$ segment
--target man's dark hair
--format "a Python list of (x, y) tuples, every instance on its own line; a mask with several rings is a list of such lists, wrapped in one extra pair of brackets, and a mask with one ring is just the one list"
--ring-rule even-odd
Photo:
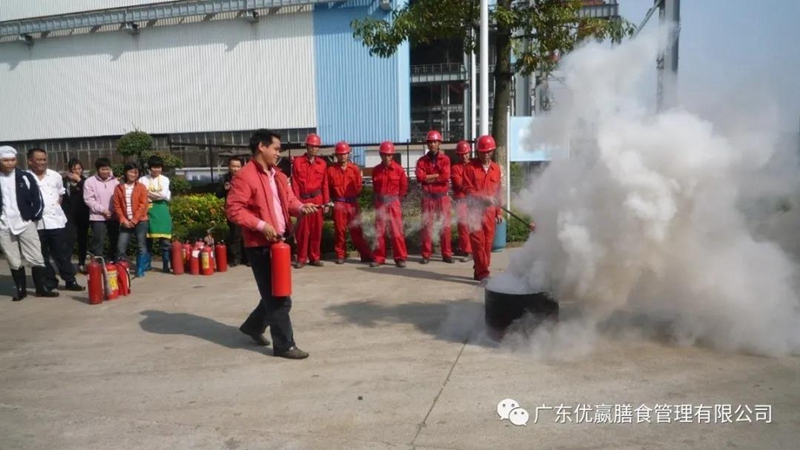
[(46, 156), (47, 152), (44, 149), (36, 147), (29, 149), (27, 153), (27, 158), (30, 159), (35, 153), (40, 152), (44, 153)]
[(109, 158), (103, 157), (99, 158), (95, 161), (95, 168), (98, 170), (105, 167), (111, 167), (111, 163)]
[(279, 139), (280, 141), (281, 137), (278, 133), (265, 129), (258, 130), (251, 136), (249, 146), (251, 150), (252, 154), (255, 154), (258, 148), (259, 144), (263, 143), (266, 145), (271, 145), (274, 139)]
[(83, 168), (83, 164), (82, 163), (79, 159), (75, 158), (73, 158), (69, 160), (67, 166), (70, 171), (77, 165), (80, 165), (82, 169)]
[(233, 161), (237, 161), (242, 165), (244, 165), (244, 159), (238, 156), (231, 156), (228, 160), (227, 165), (229, 166)]
[(152, 155), (148, 160), (148, 167), (150, 168), (159, 167), (163, 168), (163, 159), (156, 155)]

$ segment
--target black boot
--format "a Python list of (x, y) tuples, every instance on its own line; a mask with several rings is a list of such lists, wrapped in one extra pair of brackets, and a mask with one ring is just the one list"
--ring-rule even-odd
[(171, 250), (169, 249), (162, 249), (162, 260), (163, 264), (162, 268), (164, 273), (171, 273), (170, 266)]
[(11, 270), (12, 276), (16, 286), (16, 295), (12, 299), (12, 301), (20, 301), (27, 297), (26, 280), (25, 267), (20, 268), (15, 270), (13, 269)]
[(44, 267), (33, 266), (32, 269), (32, 275), (36, 289), (35, 297), (58, 297), (59, 293), (47, 289), (45, 280), (46, 276)]

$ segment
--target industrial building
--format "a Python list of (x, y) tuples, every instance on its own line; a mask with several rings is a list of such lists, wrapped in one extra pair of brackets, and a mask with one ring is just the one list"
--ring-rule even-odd
[[(391, 58), (374, 57), (353, 35), (351, 20), (367, 17), (386, 18), (407, 0), (194, 0), (172, 1), (124, 0), (3, 0), (0, 6), (0, 102), (5, 106), (0, 112), (0, 142), (12, 144), (22, 151), (37, 145), (49, 151), (52, 167), (63, 167), (69, 158), (78, 157), (89, 167), (96, 157), (113, 155), (117, 138), (136, 128), (152, 134), (158, 148), (170, 148), (188, 167), (217, 166), (226, 150), (208, 144), (245, 145), (253, 130), (266, 127), (279, 131), (288, 143), (300, 143), (310, 131), (318, 133), (329, 146), (340, 140), (365, 146), (354, 146), (354, 162), (368, 167), (378, 160), (372, 145), (384, 141), (420, 143), (429, 129), (440, 129), (448, 142), (473, 136), (470, 80), (476, 63), (457, 41), (412, 48), (405, 42)], [(517, 98), (512, 114), (530, 114), (533, 82), (521, 77), (516, 83)], [(617, 16), (617, 1), (587, 1), (583, 13), (597, 17)], [(404, 151), (404, 159), (425, 151), (422, 145)]]
[[(409, 51), (406, 43), (392, 58), (370, 57), (368, 50), (352, 37), (351, 20), (368, 16), (385, 17), (400, 0), (201, 0), (165, 2), (141, 0), (3, 0), (0, 10), (0, 111), (0, 141), (17, 146), (22, 151), (36, 145), (47, 149), (56, 165), (78, 155), (85, 163), (113, 153), (115, 139), (130, 130), (140, 129), (154, 135), (158, 147), (167, 147), (169, 142), (246, 144), (253, 129), (266, 127), (280, 131), (286, 141), (298, 142), (314, 130), (329, 144), (342, 139), (354, 142), (405, 141), (409, 139)], [(204, 163), (207, 152), (178, 148), (189, 165)]]

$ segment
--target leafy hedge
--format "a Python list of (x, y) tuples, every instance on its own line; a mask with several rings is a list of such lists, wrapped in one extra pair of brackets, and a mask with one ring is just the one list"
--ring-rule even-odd
[[(216, 240), (227, 239), (228, 229), (224, 208), (224, 199), (219, 199), (213, 194), (193, 194), (174, 197), (170, 205), (173, 221), (173, 235), (180, 240), (204, 238), (210, 228)], [(421, 195), (418, 189), (413, 189), (403, 203), (404, 221), (406, 225), (406, 241), (410, 252), (418, 252), (420, 240), (418, 231), (421, 212)], [(373, 226), (372, 201), (372, 189), (365, 186), (359, 198), (366, 235), (371, 235)], [(508, 222), (507, 237), (509, 242), (525, 241), (529, 233), (527, 226), (512, 218)], [(333, 252), (334, 227), (330, 215), (326, 215), (323, 226), (322, 253)], [(354, 252), (355, 248), (348, 234), (347, 245), (350, 251)], [(452, 226), (452, 232), (454, 243), (457, 235), (456, 227)]]

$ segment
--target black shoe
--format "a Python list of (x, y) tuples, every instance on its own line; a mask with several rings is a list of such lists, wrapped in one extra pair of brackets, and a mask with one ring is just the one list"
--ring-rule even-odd
[(345, 260), (343, 259), (337, 259), (336, 262), (337, 265), (340, 265), (345, 263)]
[(43, 297), (50, 298), (57, 297), (61, 294), (48, 289), (45, 284), (46, 271), (44, 267), (33, 266), (32, 269), (32, 275), (34, 282), (36, 290), (35, 295), (37, 297)]
[(324, 265), (325, 264), (321, 261), (317, 260), (318, 261), (311, 261), (309, 264), (309, 265), (317, 267), (323, 267)]
[(406, 267), (406, 263), (404, 260), (400, 260), (395, 262), (396, 266), (400, 268), (404, 268)]
[(461, 258), (461, 262), (467, 262), (471, 260), (472, 258), (471, 254), (466, 254), (465, 256)]
[(428, 259), (430, 258), (423, 258), (421, 262), (421, 264), (428, 264), (430, 260)]
[(305, 265), (306, 264), (301, 262), (297, 262), (293, 264), (294, 268), (299, 269), (303, 268)]
[(271, 342), (269, 340), (265, 335), (251, 330), (242, 325), (239, 329), (241, 332), (249, 336), (258, 344), (262, 346), (269, 346)]
[(80, 285), (75, 281), (71, 282), (66, 283), (66, 290), (73, 291), (83, 291), (86, 289), (85, 287)]
[(453, 258), (451, 257), (445, 257), (447, 258), (443, 258), (443, 262), (450, 264), (453, 264), (455, 262)]
[(375, 268), (380, 266), (383, 264), (374, 261), (370, 263), (370, 267)]
[(12, 297), (12, 301), (20, 301), (27, 297), (26, 280), (25, 270), (23, 266), (22, 268), (15, 270), (11, 269), (12, 277), (15, 283), (16, 291), (15, 295)]
[(308, 358), (309, 354), (299, 349), (295, 345), (289, 349), (285, 351), (279, 352), (275, 352), (273, 356), (281, 357), (289, 359), (303, 359)]

